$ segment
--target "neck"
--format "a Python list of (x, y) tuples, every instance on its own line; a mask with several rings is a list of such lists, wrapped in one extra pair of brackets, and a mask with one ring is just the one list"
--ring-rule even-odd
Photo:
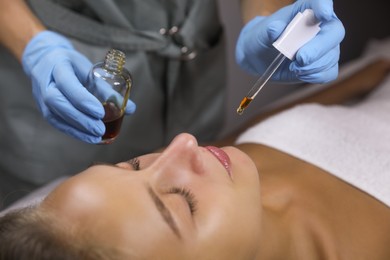
[(367, 194), (322, 170), (286, 154), (265, 146), (247, 144), (241, 146), (253, 159), (259, 169), (263, 212), (263, 216), (261, 220), (262, 230), (262, 237), (259, 242), (259, 249), (258, 260), (291, 259), (307, 260), (318, 259), (389, 259), (390, 251), (384, 241), (390, 241), (390, 209)]
[(335, 243), (336, 237), (331, 232), (331, 230), (318, 214), (312, 213), (297, 203), (293, 197), (280, 194), (278, 198), (272, 198), (277, 203), (271, 203), (268, 201), (264, 203), (262, 225), (262, 236), (259, 242), (259, 254), (256, 260), (285, 259), (309, 260), (318, 259), (336, 259), (337, 252)]

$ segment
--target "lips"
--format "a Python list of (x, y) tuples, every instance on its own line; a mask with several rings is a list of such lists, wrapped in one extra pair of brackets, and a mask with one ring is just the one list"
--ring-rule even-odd
[(231, 177), (231, 164), (229, 156), (221, 149), (213, 146), (207, 146), (206, 149), (214, 155), (227, 171), (230, 177)]

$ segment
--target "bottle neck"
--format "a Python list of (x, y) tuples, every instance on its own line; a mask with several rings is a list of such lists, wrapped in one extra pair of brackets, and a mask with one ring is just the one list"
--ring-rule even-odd
[(114, 49), (110, 49), (106, 55), (104, 63), (104, 68), (111, 71), (118, 73), (121, 73), (124, 65), (125, 63), (125, 54), (121, 51)]

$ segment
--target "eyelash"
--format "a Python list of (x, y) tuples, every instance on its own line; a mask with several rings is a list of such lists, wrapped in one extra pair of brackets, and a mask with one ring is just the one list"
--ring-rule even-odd
[[(186, 201), (188, 204), (191, 214), (193, 216), (197, 209), (197, 202), (193, 193), (189, 190), (185, 188), (173, 187), (168, 192), (168, 193), (173, 194), (178, 194), (184, 197)], [(138, 158), (136, 157), (132, 159), (127, 162), (132, 165), (135, 171), (141, 170), (140, 169), (140, 162)]]
[(136, 171), (140, 170), (140, 162), (138, 158), (136, 157), (134, 158), (129, 160), (128, 162), (134, 169)]
[(188, 204), (191, 214), (193, 216), (197, 209), (197, 202), (193, 193), (189, 190), (183, 187), (182, 188), (176, 187), (172, 187), (168, 192), (168, 193), (173, 194), (178, 194), (184, 197)]

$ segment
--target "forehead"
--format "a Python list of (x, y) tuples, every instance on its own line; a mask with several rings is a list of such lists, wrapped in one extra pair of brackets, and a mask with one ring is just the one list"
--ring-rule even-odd
[(137, 177), (138, 173), (124, 171), (120, 168), (109, 166), (95, 166), (88, 169), (79, 175), (71, 178), (59, 187), (43, 202), (42, 206), (54, 213), (57, 222), (70, 225), (76, 230), (80, 230), (93, 238), (96, 243), (123, 249), (131, 249), (133, 254), (135, 249), (141, 255), (164, 251), (174, 246), (178, 253), (178, 242), (167, 225), (162, 220), (149, 194), (145, 181)]
[(116, 167), (106, 166), (93, 166), (81, 173), (70, 178), (54, 190), (43, 202), (43, 206), (47, 205), (53, 210), (59, 211), (62, 215), (71, 216), (75, 215), (76, 219), (81, 214), (90, 215), (90, 212), (98, 211), (113, 210), (118, 202), (118, 197), (121, 201), (132, 200), (133, 196), (143, 191), (142, 187), (143, 185), (141, 181), (133, 176), (128, 172)]

